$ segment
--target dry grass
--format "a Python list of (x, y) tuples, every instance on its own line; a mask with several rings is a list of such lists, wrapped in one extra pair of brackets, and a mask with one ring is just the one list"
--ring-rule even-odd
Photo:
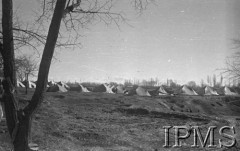
[[(218, 126), (230, 124), (226, 119), (240, 114), (239, 100), (236, 98), (214, 97), (188, 96), (181, 96), (171, 97), (167, 96), (159, 97), (149, 97), (127, 96), (118, 94), (88, 93), (68, 92), (66, 93), (47, 93), (45, 100), (34, 119), (32, 141), (40, 145), (40, 151), (88, 151), (115, 150), (130, 151), (138, 150), (143, 151), (182, 150), (191, 151), (190, 144), (193, 143), (191, 137), (183, 142), (190, 145), (183, 148), (163, 148), (164, 142), (164, 133), (163, 126), (172, 125), (196, 125), (201, 127), (205, 134), (209, 125), (214, 125)], [(0, 151), (9, 150), (11, 146), (9, 141), (8, 133), (3, 131), (0, 135)], [(30, 98), (32, 92), (26, 96), (20, 92), (18, 97), (21, 99), (21, 104), (25, 104)], [(0, 130), (6, 130), (4, 122), (0, 124)], [(171, 134), (171, 144), (173, 144), (173, 135)], [(193, 150), (203, 150), (202, 148)], [(218, 139), (220, 136), (216, 134)]]

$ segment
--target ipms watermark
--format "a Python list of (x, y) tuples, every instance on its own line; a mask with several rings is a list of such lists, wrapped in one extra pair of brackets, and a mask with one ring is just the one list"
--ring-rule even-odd
[[(186, 126), (164, 126), (163, 128), (165, 132), (165, 144), (162, 146), (167, 148), (174, 147), (182, 147), (182, 140), (187, 139), (192, 135), (193, 137), (191, 144), (188, 144), (184, 143), (184, 146), (188, 145), (193, 148), (207, 148), (205, 147), (212, 148), (217, 148), (228, 147), (226, 148), (232, 147), (236, 144), (236, 140), (235, 136), (236, 136), (235, 128), (232, 126), (223, 126), (218, 129), (220, 130), (217, 130), (217, 126), (209, 126), (207, 132), (205, 136), (201, 133), (199, 126), (190, 126), (192, 127)], [(218, 139), (217, 141), (215, 138), (214, 132), (219, 134)], [(174, 136), (173, 140), (170, 140), (170, 134), (173, 134)], [(175, 143), (170, 143), (170, 142), (174, 142)]]

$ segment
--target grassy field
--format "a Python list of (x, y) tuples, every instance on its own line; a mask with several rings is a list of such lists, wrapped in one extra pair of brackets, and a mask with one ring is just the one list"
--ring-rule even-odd
[[(183, 147), (179, 148), (163, 148), (165, 136), (163, 126), (179, 126), (183, 125), (190, 126), (199, 126), (204, 137), (208, 127), (215, 125), (219, 128), (224, 125), (230, 125), (236, 127), (236, 132), (240, 134), (240, 116), (240, 99), (236, 97), (212, 96), (205, 97), (201, 96), (174, 96), (150, 97), (128, 96), (117, 94), (65, 92), (67, 93), (47, 93), (44, 102), (34, 118), (32, 133), (32, 141), (40, 146), (40, 151), (102, 151), (106, 150), (113, 151), (187, 151), (197, 150), (199, 151), (206, 150), (230, 150), (235, 151), (240, 150), (235, 147), (229, 149), (225, 148), (192, 148), (189, 146), (193, 144), (193, 138), (192, 134), (188, 139), (182, 141)], [(11, 146), (5, 122), (0, 122), (0, 151), (7, 151), (11, 149)], [(26, 96), (21, 90), (18, 97), (22, 106), (26, 105), (27, 101), (31, 99), (32, 91)], [(173, 130), (170, 135), (170, 145), (174, 144)], [(215, 137), (215, 141), (218, 146), (218, 139), (221, 137), (216, 130)], [(240, 138), (237, 134), (238, 143), (240, 143)]]

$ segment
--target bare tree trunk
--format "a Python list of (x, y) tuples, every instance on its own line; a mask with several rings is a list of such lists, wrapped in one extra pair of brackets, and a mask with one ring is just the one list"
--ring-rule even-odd
[(16, 83), (14, 64), (14, 49), (13, 44), (12, 21), (12, 0), (2, 0), (3, 14), (2, 22), (3, 30), (3, 47), (0, 47), (0, 50), (3, 57), (4, 63), (4, 75), (6, 79), (4, 82), (4, 87), (5, 93), (3, 97), (7, 123), (8, 129), (13, 142), (14, 147), (14, 151), (31, 151), (28, 145), (29, 143), (30, 130), (31, 130), (32, 117), (37, 109), (40, 105), (43, 99), (45, 90), (46, 88), (49, 70), (54, 51), (55, 45), (57, 40), (61, 22), (66, 2), (66, 0), (57, 0), (56, 5), (51, 23), (48, 34), (47, 39), (42, 58), (38, 75), (37, 87), (30, 103), (23, 110), (19, 110), (16, 100), (14, 96), (14, 91)]
[(28, 94), (28, 90), (29, 84), (28, 86), (29, 83), (28, 78), (28, 74), (26, 74), (25, 76), (26, 78), (25, 77), (26, 82), (25, 91), (26, 96)]
[(13, 34), (12, 27), (12, 10), (13, 12), (12, 0), (2, 0), (2, 20), (3, 40), (3, 45), (1, 45), (0, 51), (2, 55), (3, 59), (4, 69), (4, 75), (8, 82), (4, 87), (5, 93), (3, 96), (3, 101), (6, 118), (7, 122), (8, 130), (10, 134), (11, 137), (13, 137), (13, 132), (17, 124), (17, 116), (16, 112), (18, 108), (17, 103), (13, 96), (15, 83), (16, 80), (15, 75), (14, 54)]
[[(37, 84), (35, 92), (29, 105), (24, 108), (23, 112), (25, 116), (23, 118), (20, 122), (19, 125), (18, 134), (17, 132), (15, 143), (14, 142), (15, 150), (17, 151), (22, 151), (21, 148), (21, 144), (24, 143), (28, 142), (28, 141), (30, 134), (31, 129), (32, 117), (37, 109), (38, 109), (43, 100), (44, 94), (46, 88), (50, 66), (53, 55), (59, 32), (61, 21), (63, 14), (66, 2), (66, 0), (58, 0), (56, 4), (55, 10), (53, 16), (50, 26), (49, 30), (45, 47), (43, 53), (42, 59), (40, 65), (38, 76)], [(18, 148), (20, 148), (20, 150), (16, 150)]]
[(66, 2), (66, 0), (57, 0), (57, 1), (54, 13), (49, 30), (45, 47), (43, 53), (42, 59), (40, 65), (38, 76), (37, 84), (36, 89), (31, 101), (28, 106), (24, 109), (24, 111), (26, 115), (30, 115), (38, 108), (42, 101), (43, 95), (45, 91), (47, 85), (48, 77), (50, 66), (54, 51), (57, 40), (60, 27), (61, 21), (63, 14)]
[(3, 58), (4, 62), (4, 75), (5, 77), (9, 77), (14, 87), (16, 86), (16, 82), (15, 63), (14, 46), (13, 39), (13, 35), (12, 24), (13, 24), (12, 20), (13, 16), (12, 17), (13, 11), (12, 0), (2, 0), (2, 26), (3, 32), (3, 45), (4, 53), (2, 53)]

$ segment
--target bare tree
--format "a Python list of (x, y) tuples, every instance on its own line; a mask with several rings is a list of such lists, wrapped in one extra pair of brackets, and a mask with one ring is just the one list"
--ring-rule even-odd
[(210, 78), (208, 74), (207, 76), (207, 82), (209, 85), (210, 82)]
[(207, 82), (211, 87), (212, 85), (212, 81), (211, 76), (208, 75), (207, 78)]
[[(224, 78), (228, 78), (228, 81), (230, 81), (236, 80), (236, 81), (240, 80), (240, 48), (239, 50), (240, 46), (240, 39), (232, 39), (232, 43), (234, 47), (232, 48), (235, 50), (232, 55), (227, 57), (226, 60), (225, 65), (226, 63), (226, 67), (222, 69), (219, 69), (222, 71), (221, 75), (224, 75)], [(230, 83), (232, 82), (229, 82)]]
[[(45, 26), (44, 22), (50, 19), (51, 21), (47, 35), (38, 34), (38, 30), (29, 30), (20, 28), (19, 26), (15, 27), (13, 23), (13, 7), (12, 0), (2, 0), (2, 43), (0, 43), (0, 52), (3, 58), (5, 82), (3, 82), (4, 92), (2, 100), (5, 108), (5, 112), (8, 130), (12, 140), (15, 151), (29, 151), (33, 150), (29, 146), (29, 141), (32, 119), (33, 116), (41, 104), (43, 100), (47, 83), (49, 70), (54, 52), (56, 46), (62, 46), (63, 41), (65, 40), (65, 46), (67, 45), (76, 44), (79, 36), (79, 31), (77, 27), (83, 27), (95, 20), (100, 20), (107, 24), (114, 23), (118, 26), (119, 21), (124, 21), (124, 18), (121, 13), (111, 12), (111, 9), (115, 1), (111, 0), (99, 1), (98, 0), (92, 1), (84, 0), (62, 0), (42, 0), (42, 14), (36, 21)], [(38, 77), (36, 89), (29, 104), (25, 107), (21, 109), (18, 105), (18, 101), (15, 97), (14, 91), (16, 86), (15, 57), (14, 50), (19, 46), (26, 44), (34, 48), (36, 47), (32, 43), (32, 38), (38, 43), (44, 45), (44, 48), (38, 74)], [(133, 3), (137, 8), (141, 10), (145, 9), (149, 2), (148, 0), (134, 0)], [(74, 31), (73, 37), (67, 38), (63, 36), (67, 35), (59, 32), (62, 19), (64, 17), (65, 29), (61, 32), (70, 32)], [(24, 36), (17, 37), (18, 33), (24, 33)], [(52, 19), (48, 17), (52, 15)], [(13, 34), (15, 30), (17, 34)]]
[(228, 57), (227, 56), (226, 62), (226, 66), (223, 70), (222, 74), (226, 75), (224, 76), (232, 80), (239, 80), (240, 78), (240, 52), (235, 52), (232, 56)]
[(17, 101), (14, 96), (14, 90), (16, 85), (16, 81), (14, 57), (13, 31), (12, 18), (13, 5), (11, 0), (2, 0), (3, 14), (2, 20), (3, 32), (3, 46), (1, 52), (4, 62), (4, 73), (6, 81), (4, 81), (3, 85), (5, 92), (3, 96), (3, 101), (5, 109), (8, 129), (14, 146), (14, 151), (27, 151), (31, 150), (28, 144), (29, 135), (31, 127), (32, 117), (36, 110), (40, 105), (43, 99), (44, 90), (46, 87), (47, 79), (52, 56), (57, 39), (64, 10), (66, 2), (66, 0), (57, 0), (55, 10), (49, 30), (49, 32), (43, 54), (39, 73), (37, 87), (35, 92), (30, 103), (23, 109), (19, 109)]
[(26, 83), (25, 86), (26, 90), (25, 92), (27, 95), (28, 91), (28, 86), (27, 82), (29, 81), (29, 77), (33, 77), (36, 76), (36, 72), (38, 71), (38, 66), (37, 62), (33, 59), (32, 58), (34, 57), (30, 56), (25, 56), (27, 55), (23, 56), (22, 56), (15, 59), (15, 64), (17, 75), (18, 80), (23, 81), (24, 79)]
[(220, 80), (220, 82), (219, 83), (221, 87), (223, 83), (223, 77), (221, 73)]

